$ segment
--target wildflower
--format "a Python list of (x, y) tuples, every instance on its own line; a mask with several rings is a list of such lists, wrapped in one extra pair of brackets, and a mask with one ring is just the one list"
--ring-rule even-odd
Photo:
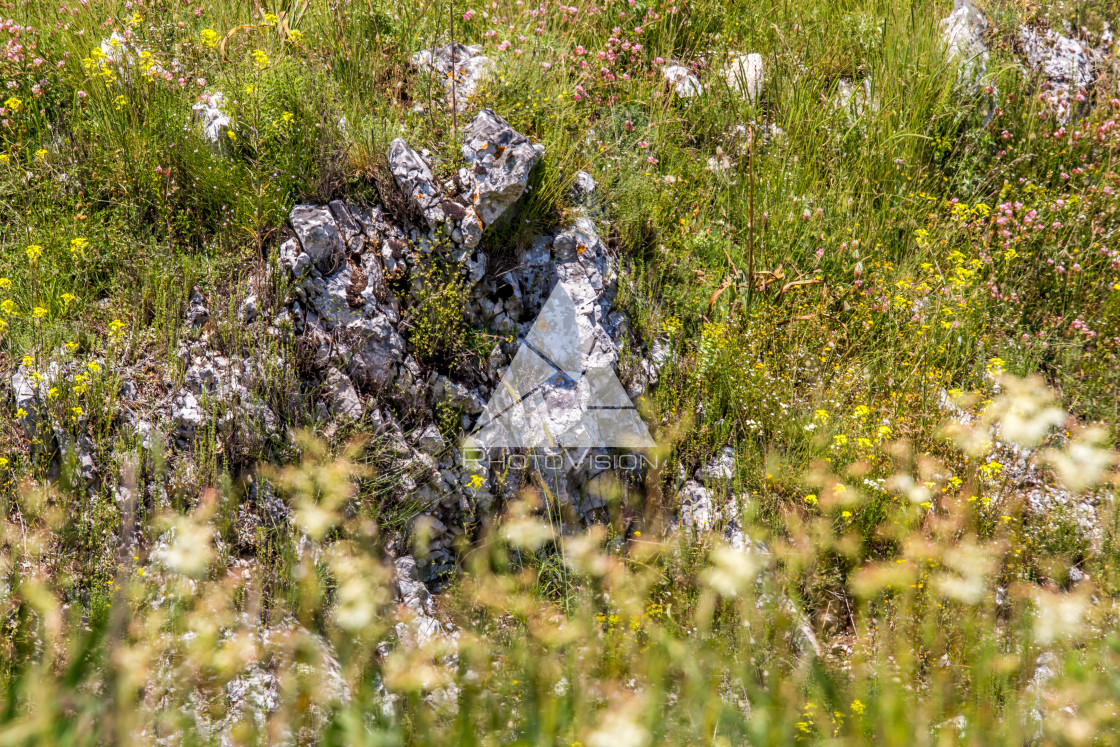
[(87, 368), (94, 373), (100, 372), (102, 367), (95, 361), (91, 361), (87, 364)]
[(201, 36), (202, 42), (205, 47), (212, 48), (218, 47), (219, 35), (212, 29), (206, 28), (201, 31)]
[(812, 505), (816, 505), (818, 503), (817, 494), (807, 494), (804, 499), (805, 503)]
[(29, 260), (34, 265), (42, 255), (42, 247), (33, 244), (28, 246), (26, 249), (26, 253)]
[(281, 116), (283, 123), (289, 124), (293, 121), (294, 115), (290, 112), (283, 112)]
[(834, 447), (841, 447), (847, 444), (849, 438), (844, 434), (838, 434), (833, 437)]
[(29, 355), (25, 355), (22, 359), (22, 363), (25, 367), (29, 367), (33, 365), (33, 358)]
[(48, 392), (48, 397), (53, 399), (58, 397), (59, 391), (57, 387), (51, 387)]
[(120, 319), (115, 319), (109, 323), (109, 330), (110, 336), (114, 337), (118, 336), (123, 329), (125, 325)]
[(87, 239), (81, 237), (77, 237), (71, 240), (70, 245), (71, 252), (75, 254), (81, 253), (88, 245)]
[(17, 97), (10, 97), (4, 102), (4, 106), (10, 110), (13, 114), (18, 112), (24, 102)]
[(44, 148), (39, 148), (41, 149), (36, 150), (34, 154), (35, 158), (41, 160), (48, 154), (48, 150)]
[(5, 163), (3, 164), (9, 163), (10, 159), (10, 157), (6, 154), (0, 154), (0, 163)]
[(9, 464), (9, 460), (5, 457), (0, 457), (0, 469), (5, 469), (8, 465)]
[(83, 409), (79, 406), (75, 406), (71, 408), (72, 417), (75, 421), (83, 415)]
[(36, 306), (33, 310), (33, 314), (34, 318), (39, 319), (46, 317), (49, 313), (47, 309), (42, 307)]
[(269, 66), (270, 62), (268, 57), (261, 49), (255, 49), (251, 55), (252, 61), (258, 70), (263, 70)]
[(72, 294), (67, 292), (60, 297), (64, 304), (68, 305), (72, 302), (76, 300), (76, 296)]
[(4, 277), (0, 279), (0, 290), (7, 290), (11, 288), (11, 282), (9, 278)]
[(16, 410), (14, 415), (18, 419), (23, 418), (27, 416), (27, 411), (21, 407)]
[(854, 714), (858, 715), (862, 715), (866, 710), (866, 706), (858, 699), (852, 701), (850, 709)]
[(118, 95), (114, 101), (114, 105), (116, 110), (120, 110), (125, 107), (128, 103), (128, 99), (123, 95)]
[(7, 316), (16, 316), (15, 305), (11, 299), (5, 299), (0, 302), (0, 312)]
[(296, 29), (292, 29), (289, 33), (291, 40), (296, 43), (300, 43), (303, 38), (302, 32)]

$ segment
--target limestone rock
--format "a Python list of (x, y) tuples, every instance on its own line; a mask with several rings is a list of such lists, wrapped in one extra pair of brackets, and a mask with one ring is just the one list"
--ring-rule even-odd
[(454, 100), (457, 110), (462, 111), (468, 106), (469, 99), (494, 68), (494, 63), (490, 58), (482, 54), (483, 48), (478, 45), (464, 45), (460, 43), (448, 44), (442, 46), (422, 50), (413, 55), (411, 62), (417, 68), (428, 71), (437, 76), (443, 88), (448, 101)]
[(678, 97), (687, 99), (700, 95), (704, 90), (696, 76), (692, 74), (688, 68), (682, 65), (676, 64), (662, 67), (662, 76), (673, 85), (673, 89)]
[(442, 225), (447, 217), (440, 205), (443, 201), (442, 190), (434, 178), (427, 162), (401, 138), (396, 138), (391, 142), (388, 152), (388, 159), (391, 172), (400, 190), (432, 227)]
[(1067, 123), (1078, 108), (1078, 104), (1085, 101), (1085, 93), (1095, 80), (1094, 67), (1085, 45), (1080, 41), (1062, 35), (1050, 30), (1042, 34), (1024, 25), (1019, 32), (1019, 39), (1028, 65), (1042, 76), (1048, 89), (1044, 93), (1048, 102), (1053, 108), (1060, 123)]
[(958, 65), (959, 72), (958, 81), (962, 84), (976, 84), (984, 77), (987, 71), (988, 52), (982, 36), (988, 27), (988, 21), (971, 0), (955, 0), (953, 12), (941, 21), (942, 35), (945, 46), (947, 60)]
[(330, 210), (324, 206), (296, 205), (290, 213), (290, 222), (304, 253), (308, 255), (315, 266), (323, 274), (334, 272), (345, 259), (345, 247), (340, 231)]
[(228, 149), (231, 123), (227, 115), (222, 112), (220, 108), (224, 101), (224, 96), (220, 91), (200, 96), (198, 102), (192, 106), (192, 118), (201, 124), (203, 137), (216, 151), (223, 152)]
[(325, 382), (328, 397), (334, 410), (338, 415), (355, 421), (361, 419), (363, 412), (362, 403), (349, 377), (337, 369), (332, 367), (328, 372)]
[(470, 172), (472, 205), (483, 226), (493, 225), (526, 191), (530, 172), (543, 153), (543, 146), (530, 143), (525, 136), (515, 131), (505, 120), (489, 109), (483, 109), (472, 121), (466, 131), (466, 138), (461, 154), (472, 166)]
[(732, 54), (730, 61), (723, 71), (722, 76), (731, 90), (753, 103), (757, 102), (764, 80), (763, 57), (757, 53), (751, 53), (746, 55)]

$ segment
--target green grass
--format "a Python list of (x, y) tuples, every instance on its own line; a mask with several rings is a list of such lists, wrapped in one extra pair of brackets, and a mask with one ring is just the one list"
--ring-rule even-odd
[[(1018, 22), (1059, 29), (1069, 20), (1096, 35), (1114, 3), (989, 3), (989, 80), (968, 88), (944, 59), (938, 24), (952, 4), (933, 0), (816, 2), (605, 2), (602, 13), (569, 14), (556, 5), (339, 2), (126, 3), (20, 1), (0, 10), (26, 29), (0, 31), (23, 51), (0, 59), (8, 122), (0, 127), (0, 374), (60, 366), (50, 406), (66, 440), (89, 438), (100, 480), (86, 487), (13, 417), (0, 419), (0, 659), (0, 743), (120, 742), (139, 731), (188, 743), (217, 741), (200, 726), (226, 717), (226, 685), (254, 661), (276, 676), (281, 705), (262, 723), (232, 713), (236, 742), (470, 744), (1109, 743), (1117, 722), (1117, 522), (1107, 473), (1089, 493), (1088, 535), (1071, 512), (1034, 510), (1005, 453), (978, 454), (945, 436), (942, 392), (972, 392), (971, 415), (1037, 396), (996, 388), (1001, 373), (1039, 376), (1069, 417), (1044, 445), (1093, 461), (1082, 428), (1098, 424), (1106, 453), (1119, 434), (1120, 279), (1115, 78), (1101, 70), (1088, 117), (1059, 128), (1015, 55)], [(287, 432), (322, 424), (298, 343), (245, 328), (237, 308), (253, 282), (266, 318), (281, 310), (290, 288), (271, 269), (291, 205), (343, 197), (374, 203), (386, 181), (385, 147), (396, 136), (431, 151), (443, 176), (459, 167), (457, 132), (485, 105), (546, 148), (516, 220), (487, 232), (483, 245), (496, 267), (566, 218), (576, 171), (593, 174), (606, 220), (599, 229), (620, 262), (620, 301), (637, 333), (621, 361), (624, 377), (657, 337), (676, 351), (644, 405), (671, 461), (657, 479), (610, 505), (610, 523), (588, 535), (521, 546), (508, 527), (557, 526), (551, 497), (485, 520), (459, 554), (462, 574), (438, 603), (461, 633), (455, 659), (431, 646), (377, 653), (394, 621), (383, 551), (421, 508), (384, 437), (348, 451), (361, 425), (293, 443)], [(248, 444), (212, 428), (182, 453), (160, 434), (146, 451), (121, 418), (120, 382), (130, 380), (154, 402), (182, 384), (186, 301), (196, 285), (210, 298), (212, 348), (263, 364), (254, 392), (279, 415), (278, 437)], [(678, 466), (692, 472), (729, 444), (740, 458), (730, 489), (744, 501), (747, 532), (772, 550), (759, 569), (712, 537), (691, 541), (664, 531), (675, 509)], [(427, 373), (474, 365), (496, 339), (461, 316), (463, 289), (433, 266), (407, 335)], [(458, 40), (485, 45), (497, 68), (466, 112), (454, 117), (438, 103), (438, 83), (409, 65), (412, 52), (447, 38), (452, 12)], [(268, 479), (296, 517), (284, 530), (239, 525), (251, 481)], [(103, 37), (125, 29), (173, 79), (116, 69), (93, 53)], [(717, 74), (726, 51), (762, 53), (767, 77), (757, 102), (736, 97)], [(235, 135), (215, 153), (189, 118), (198, 94), (222, 90)], [(663, 82), (656, 58), (696, 65), (705, 94), (683, 101)], [(436, 421), (448, 439), (457, 435), (457, 412), (401, 413), (407, 431)], [(172, 524), (200, 564), (155, 560)], [(860, 93), (867, 79), (872, 96), (857, 116), (834, 104), (842, 81)], [(331, 644), (350, 698), (333, 697), (320, 642)], [(825, 648), (819, 659), (795, 642), (805, 620)], [(1053, 679), (1036, 681), (1040, 654), (1052, 654)], [(290, 630), (263, 643), (253, 637), (262, 624)], [(450, 682), (457, 686), (457, 711), (438, 705)], [(294, 36), (262, 14), (284, 12)]]

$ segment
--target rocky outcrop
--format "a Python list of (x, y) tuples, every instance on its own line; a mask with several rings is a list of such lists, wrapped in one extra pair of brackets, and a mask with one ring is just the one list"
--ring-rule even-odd
[(462, 150), (463, 157), (471, 166), (465, 172), (460, 172), (472, 205), (483, 225), (490, 226), (497, 222), (526, 191), (531, 170), (543, 153), (543, 146), (531, 143), (490, 109), (483, 109), (471, 122), (466, 131), (466, 138)]

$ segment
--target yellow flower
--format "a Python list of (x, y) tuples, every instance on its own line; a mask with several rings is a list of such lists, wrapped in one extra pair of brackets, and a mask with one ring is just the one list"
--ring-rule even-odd
[(71, 251), (76, 254), (82, 252), (88, 245), (88, 240), (82, 237), (77, 237), (71, 240), (70, 245)]
[(72, 415), (75, 420), (80, 417), (81, 417), (83, 413), (83, 409), (79, 406), (75, 406), (71, 408)]
[(855, 699), (851, 704), (850, 708), (853, 713), (858, 715), (862, 715), (865, 711), (866, 707), (859, 699)]
[(37, 159), (43, 159), (48, 155), (48, 150), (44, 148), (39, 148), (41, 149), (36, 150), (34, 154)]
[(293, 120), (294, 116), (291, 112), (284, 112), (282, 115), (282, 119), (284, 123), (290, 124)]
[(201, 39), (204, 46), (210, 48), (216, 48), (219, 42), (219, 35), (212, 29), (206, 28), (201, 31)]
[(123, 95), (118, 95), (114, 101), (115, 109), (119, 111), (128, 104), (128, 99)]
[(0, 163), (4, 163), (5, 164), (9, 162), (10, 160), (9, 156), (6, 154), (0, 154)]
[(76, 296), (70, 293), (64, 293), (60, 298), (67, 305), (76, 300)]
[(278, 20), (276, 15), (269, 13), (265, 13), (264, 20), (261, 26), (275, 26)]
[(70, 353), (72, 353), (76, 351), (78, 347), (77, 343), (73, 341), (69, 341), (65, 344)]
[(13, 96), (8, 98), (3, 104), (14, 113), (17, 113), (22, 106), (23, 102), (22, 100), (18, 98)]
[(16, 410), (15, 415), (16, 418), (23, 418), (27, 416), (27, 411), (21, 407)]
[(261, 49), (255, 49), (251, 55), (252, 61), (259, 71), (268, 67), (270, 63), (268, 56)]
[(833, 441), (835, 446), (840, 447), (846, 445), (848, 441), (847, 435), (843, 434), (838, 434), (834, 436)]
[(10, 299), (5, 299), (0, 302), (0, 309), (6, 316), (16, 316), (17, 314), (15, 310), (15, 303)]
[(26, 367), (31, 367), (33, 364), (33, 360), (31, 356), (25, 355), (22, 359), (22, 364)]
[(111, 336), (117, 336), (126, 325), (119, 319), (115, 319), (109, 323), (109, 332)]
[(301, 31), (294, 29), (290, 31), (290, 37), (294, 42), (298, 43), (302, 41), (303, 35)]
[(42, 307), (36, 306), (33, 310), (33, 314), (34, 318), (39, 319), (46, 317), (49, 313), (47, 309)]
[(100, 364), (95, 361), (91, 361), (87, 364), (87, 368), (94, 373), (100, 372), (101, 368)]
[(0, 290), (6, 290), (10, 289), (11, 285), (11, 280), (5, 277), (0, 279)]
[(5, 457), (0, 457), (0, 469), (3, 469), (7, 467), (9, 463), (9, 460)]
[(237, 139), (236, 133), (232, 130), (228, 130), (227, 133), (228, 138), (232, 141), (236, 141)]
[(26, 249), (26, 253), (30, 262), (35, 264), (42, 255), (42, 247), (33, 244), (28, 246)]
[(804, 501), (808, 504), (812, 505), (816, 505), (818, 502), (816, 494), (809, 494), (805, 496)]

